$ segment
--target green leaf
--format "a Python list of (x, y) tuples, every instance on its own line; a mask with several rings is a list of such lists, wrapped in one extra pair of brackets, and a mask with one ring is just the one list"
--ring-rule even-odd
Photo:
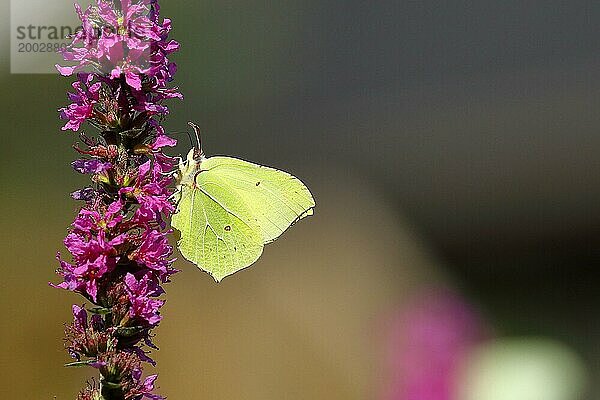
[(87, 366), (96, 361), (97, 360), (93, 359), (91, 360), (87, 360), (74, 362), (68, 363), (63, 366), (67, 367), (76, 367)]

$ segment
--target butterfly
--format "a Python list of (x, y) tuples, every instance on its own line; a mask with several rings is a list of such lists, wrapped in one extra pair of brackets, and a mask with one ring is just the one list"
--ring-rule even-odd
[[(177, 196), (177, 209), (170, 224), (182, 234), (177, 246), (183, 257), (211, 275), (218, 282), (230, 275), (253, 264), (262, 254), (264, 245), (274, 241), (295, 222), (313, 214), (315, 202), (310, 190), (297, 178), (285, 172), (232, 157), (218, 156), (206, 158), (198, 137), (199, 147), (190, 150), (186, 158), (179, 163)], [(190, 123), (198, 136), (198, 127)]]

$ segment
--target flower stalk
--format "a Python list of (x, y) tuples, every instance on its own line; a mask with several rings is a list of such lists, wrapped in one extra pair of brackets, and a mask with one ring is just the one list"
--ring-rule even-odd
[[(69, 366), (84, 366), (96, 369), (100, 380), (91, 382), (77, 395), (79, 400), (119, 400), (164, 399), (154, 392), (156, 375), (143, 376), (143, 365), (154, 363), (149, 353), (155, 347), (152, 332), (162, 320), (160, 309), (164, 304), (164, 286), (176, 271), (168, 237), (171, 233), (166, 223), (175, 208), (171, 200), (173, 194), (175, 159), (165, 155), (162, 149), (175, 146), (176, 141), (167, 135), (161, 123), (169, 111), (165, 101), (183, 97), (178, 89), (170, 86), (177, 68), (168, 58), (180, 45), (169, 37), (172, 21), (160, 18), (160, 8), (157, 0), (98, 0), (85, 10), (75, 4), (83, 28), (72, 37), (72, 45), (62, 50), (63, 57), (72, 66), (56, 66), (63, 76), (74, 76), (73, 92), (67, 94), (71, 103), (59, 111), (65, 124), (62, 129), (79, 132), (80, 142), (73, 147), (81, 157), (72, 163), (73, 170), (90, 176), (90, 185), (71, 194), (73, 198), (83, 203), (64, 241), (69, 256), (56, 255), (60, 265), (56, 272), (63, 280), (52, 286), (77, 293), (85, 299), (72, 307), (73, 321), (65, 330), (67, 351), (74, 360)], [(86, 123), (97, 131), (91, 136), (83, 132), (82, 127)]]

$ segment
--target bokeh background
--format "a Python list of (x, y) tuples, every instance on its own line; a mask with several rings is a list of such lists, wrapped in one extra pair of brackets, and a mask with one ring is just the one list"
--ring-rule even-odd
[[(188, 119), (201, 124), (207, 154), (228, 154), (291, 171), (310, 185), (318, 204), (315, 216), (297, 225), (267, 249), (257, 265), (216, 285), (211, 278), (180, 260), (181, 271), (169, 288), (164, 321), (157, 334), (160, 390), (171, 399), (415, 399), (406, 393), (416, 370), (421, 387), (432, 387), (456, 372), (455, 384), (472, 393), (448, 398), (443, 390), (422, 395), (421, 400), (469, 399), (506, 399), (493, 391), (514, 392), (511, 400), (592, 399), (600, 397), (600, 328), (598, 278), (600, 231), (600, 3), (591, 1), (434, 1), (282, 0), (277, 2), (226, 0), (180, 1), (163, 1), (163, 15), (174, 19), (173, 37), (182, 42), (177, 80), (187, 99), (174, 105), (166, 126), (173, 132), (185, 132)], [(9, 2), (2, 0), (0, 12), (0, 236), (1, 271), (0, 288), (0, 396), (9, 399), (72, 399), (92, 371), (63, 369), (62, 330), (76, 296), (49, 288), (46, 282), (54, 280), (55, 254), (78, 205), (67, 196), (85, 180), (70, 169), (74, 135), (61, 132), (56, 110), (65, 104), (69, 80), (55, 75), (11, 75), (8, 58), (10, 41)], [(503, 371), (531, 371), (529, 396)], [(431, 340), (411, 341), (411, 328), (433, 335)], [(553, 383), (553, 397), (534, 391)], [(435, 361), (442, 350), (450, 354), (437, 370)], [(189, 147), (187, 135), (180, 133), (181, 153)]]

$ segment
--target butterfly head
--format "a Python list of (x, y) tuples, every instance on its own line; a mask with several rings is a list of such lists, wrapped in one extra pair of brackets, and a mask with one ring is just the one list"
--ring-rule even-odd
[(178, 178), (180, 185), (193, 185), (197, 174), (201, 171), (201, 167), (202, 161), (206, 159), (202, 147), (200, 135), (200, 128), (195, 124), (191, 122), (187, 122), (193, 129), (196, 136), (197, 143), (197, 147), (193, 147), (188, 153), (186, 159), (181, 159), (179, 166)]

